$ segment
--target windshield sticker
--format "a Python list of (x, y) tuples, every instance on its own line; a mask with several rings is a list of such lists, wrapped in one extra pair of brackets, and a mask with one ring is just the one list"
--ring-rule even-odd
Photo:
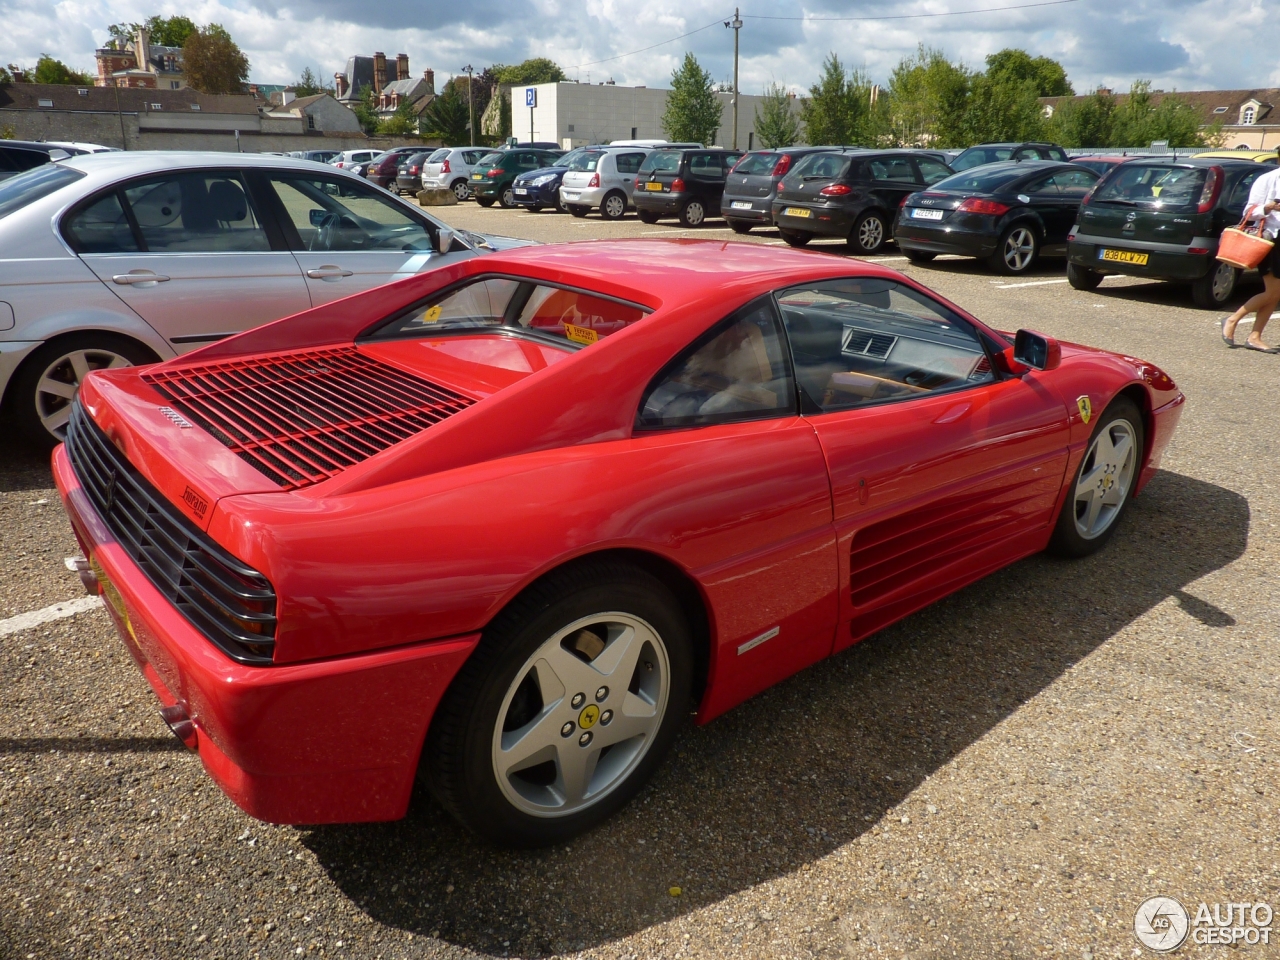
[(422, 323), (434, 323), (438, 321), (442, 313), (442, 306), (438, 304), (428, 309), (422, 316)]
[(565, 330), (565, 336), (572, 341), (584, 344), (591, 344), (597, 342), (599, 338), (597, 332), (589, 328), (579, 326), (565, 322), (564, 324)]

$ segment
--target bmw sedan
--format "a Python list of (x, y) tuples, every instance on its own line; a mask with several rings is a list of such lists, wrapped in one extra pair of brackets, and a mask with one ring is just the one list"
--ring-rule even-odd
[(72, 157), (0, 181), (0, 413), (27, 439), (50, 446), (63, 436), (74, 396), (87, 372), (171, 358), (190, 349), (369, 288), (480, 253), (525, 244), (453, 230), (416, 207), (344, 171), (302, 160), (249, 154), (116, 152)]

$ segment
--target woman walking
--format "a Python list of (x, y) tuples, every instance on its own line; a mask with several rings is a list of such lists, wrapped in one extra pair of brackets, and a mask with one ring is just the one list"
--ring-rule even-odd
[[(1244, 345), (1247, 349), (1268, 353), (1278, 353), (1280, 349), (1269, 347), (1262, 339), (1262, 333), (1273, 311), (1280, 303), (1280, 243), (1276, 243), (1258, 269), (1264, 280), (1264, 290), (1251, 298), (1235, 312), (1221, 321), (1221, 337), (1230, 348), (1238, 346), (1234, 338), (1237, 325), (1248, 313), (1256, 313), (1255, 321)], [(1263, 237), (1274, 241), (1280, 233), (1280, 165), (1271, 171), (1257, 178), (1253, 184), (1245, 211), (1245, 220), (1263, 219)]]

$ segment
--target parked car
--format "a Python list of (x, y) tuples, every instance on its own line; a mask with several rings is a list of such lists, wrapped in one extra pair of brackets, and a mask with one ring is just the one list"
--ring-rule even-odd
[(993, 163), (963, 171), (907, 198), (894, 223), (894, 237), (903, 253), (914, 262), (927, 262), (941, 252), (985, 259), (997, 272), (1013, 275), (1029, 272), (1042, 256), (1058, 257), (1067, 255), (1067, 242), (1082, 201), (1098, 180), (1098, 174), (1078, 164), (1030, 160)]
[(365, 173), (366, 178), (378, 186), (395, 192), (400, 166), (407, 158), (422, 151), (423, 147), (419, 146), (397, 147), (383, 153), (371, 162)]
[(772, 202), (775, 198), (778, 184), (799, 159), (814, 153), (836, 151), (850, 148), (820, 147), (792, 147), (754, 151), (743, 155), (729, 172), (721, 203), (721, 212), (729, 226), (737, 233), (746, 234), (755, 226), (772, 226)]
[(402, 159), (397, 170), (397, 175), (395, 185), (395, 192), (402, 194), (407, 193), (413, 196), (422, 189), (422, 171), (426, 161), (433, 151), (418, 151)]
[(694, 709), (700, 724), (931, 602), (1037, 551), (1082, 558), (1125, 531), (1126, 507), (1156, 473), (1185, 401), (1171, 378), (1148, 362), (1020, 331), (1011, 340), (906, 277), (878, 265), (742, 243), (626, 240), (504, 252), (345, 300), (341, 311), (310, 311), (155, 367), (91, 373), (53, 462), (54, 478), (84, 556), (84, 574), (155, 693), (164, 719), (233, 802), (258, 819), (291, 824), (397, 820), (421, 782), (456, 819), (493, 842), (529, 846), (562, 843), (613, 815), (649, 781)]
[(1248, 160), (1204, 158), (1135, 159), (1111, 172), (1087, 198), (1069, 242), (1068, 279), (1076, 289), (1093, 290), (1108, 273), (1191, 283), (1192, 300), (1202, 308), (1219, 309), (1232, 297), (1241, 271), (1215, 258), (1222, 229), (1240, 222), (1253, 180), (1267, 172), (1268, 167)]
[(977, 166), (996, 162), (1040, 159), (1066, 162), (1070, 159), (1063, 148), (1055, 144), (1032, 142), (1021, 143), (986, 143), (970, 147), (962, 152), (949, 164), (957, 173)]
[(593, 207), (598, 209), (602, 218), (608, 220), (620, 220), (633, 205), (634, 184), (642, 164), (652, 150), (647, 146), (606, 146), (581, 148), (566, 162), (567, 170), (563, 177), (560, 189), (560, 197), (565, 209), (577, 217), (585, 217)]
[(381, 155), (381, 151), (366, 149), (344, 151), (339, 153), (328, 162), (339, 169), (345, 169), (357, 165), (364, 165)]
[(0, 140), (0, 181), (55, 160), (86, 152), (74, 150), (44, 142), (8, 140)]
[(332, 150), (307, 150), (289, 152), (288, 156), (298, 159), (303, 159), (315, 162), (328, 164), (338, 156), (339, 152)]
[(699, 227), (707, 218), (718, 214), (728, 172), (744, 151), (715, 148), (674, 149), (664, 148), (651, 151), (639, 167), (633, 189), (633, 201), (641, 221), (652, 224), (664, 217), (677, 217), (685, 227)]
[(1089, 168), (1101, 177), (1108, 173), (1116, 167), (1133, 159), (1135, 156), (1112, 156), (1100, 155), (1098, 156), (1079, 156), (1070, 158), (1070, 162)]
[(773, 218), (784, 240), (792, 246), (805, 246), (815, 235), (844, 238), (850, 251), (863, 256), (878, 253), (892, 237), (892, 225), (895, 212), (908, 195), (951, 176), (952, 170), (933, 156), (910, 150), (819, 152), (803, 158), (780, 182), (772, 206)]
[(512, 187), (513, 203), (517, 206), (537, 212), (549, 207), (561, 212), (566, 211), (560, 196), (560, 187), (564, 174), (569, 168), (587, 148), (578, 148), (555, 160), (552, 166), (545, 167), (519, 174), (515, 179)]
[(1212, 159), (1241, 160), (1269, 164), (1275, 164), (1280, 162), (1280, 150), (1219, 150), (1197, 153), (1193, 155), (1193, 159)]
[(459, 147), (442, 147), (433, 152), (427, 160), (422, 171), (422, 189), (452, 189), (459, 202), (471, 196), (469, 182), (473, 166), (479, 163), (480, 159), (492, 152), (487, 148)]
[(521, 148), (508, 150), (493, 151), (481, 157), (476, 167), (472, 170), (470, 184), (472, 194), (481, 206), (490, 207), (496, 202), (506, 209), (514, 206), (513, 183), (519, 174), (551, 166), (565, 151)]
[(247, 154), (183, 152), (96, 153), (46, 164), (0, 183), (0, 380), (0, 408), (10, 425), (32, 440), (49, 444), (62, 436), (75, 392), (89, 370), (165, 359), (232, 334), (396, 279), (520, 242), (452, 230), (422, 210), (342, 171), (301, 160)]

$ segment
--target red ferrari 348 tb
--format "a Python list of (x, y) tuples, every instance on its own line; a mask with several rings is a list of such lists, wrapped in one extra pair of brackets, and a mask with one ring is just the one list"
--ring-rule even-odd
[(701, 241), (620, 241), (532, 247), (465, 261), (296, 315), (159, 365), (96, 372), (84, 382), (54, 468), (65, 505), (86, 556), (85, 584), (104, 595), (120, 633), (161, 701), (165, 718), (224, 791), (255, 818), (286, 823), (386, 820), (404, 816), (417, 777), (466, 825), (502, 843), (536, 844), (559, 841), (607, 817), (637, 791), (661, 760), (692, 705), (701, 722), (940, 597), (1037, 550), (1080, 556), (1101, 546), (1157, 466), (1185, 400), (1169, 377), (1149, 363), (1020, 331), (1014, 342), (899, 273), (867, 263), (762, 246)]

